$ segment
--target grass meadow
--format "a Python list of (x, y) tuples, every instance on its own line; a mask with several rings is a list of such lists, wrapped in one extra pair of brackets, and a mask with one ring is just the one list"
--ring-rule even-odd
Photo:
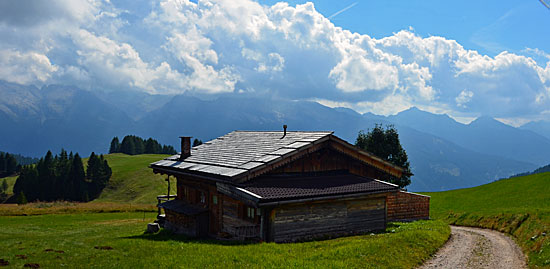
[(0, 250), (0, 258), (14, 267), (21, 267), (27, 264), (36, 264), (45, 268), (76, 268), (80, 267), (93, 268), (148, 268), (157, 267), (174, 268), (178, 267), (187, 268), (242, 268), (289, 267), (312, 268), (412, 268), (429, 258), (448, 238), (450, 231), (445, 223), (438, 221), (420, 221), (412, 223), (391, 223), (386, 232), (381, 233), (302, 243), (282, 244), (189, 239), (162, 231), (156, 234), (144, 234), (146, 224), (154, 219), (156, 213), (148, 212), (120, 212), (116, 213), (52, 214), (30, 216), (0, 216)]
[[(42, 268), (148, 268), (155, 267), (178, 268), (243, 268), (290, 267), (315, 268), (412, 268), (430, 258), (449, 237), (450, 231), (448, 225), (441, 221), (422, 221), (411, 223), (391, 223), (386, 232), (327, 240), (285, 244), (207, 240), (190, 239), (163, 231), (156, 234), (143, 234), (147, 224), (156, 218), (156, 196), (167, 192), (166, 177), (154, 174), (148, 167), (149, 163), (162, 159), (166, 155), (137, 155), (111, 154), (105, 155), (113, 171), (111, 180), (98, 199), (88, 203), (57, 202), (49, 203), (36, 202), (23, 205), (0, 205), (0, 265), (4, 262), (11, 267), (38, 265)], [(175, 179), (171, 180), (173, 194), (175, 194)], [(16, 182), (14, 178), (9, 181), (11, 186)]]
[(427, 193), (431, 198), (431, 217), (450, 224), (488, 228), (496, 230), (512, 235), (528, 256), (530, 268), (550, 267), (550, 172), (526, 176), (502, 180), (472, 188), (441, 192)]

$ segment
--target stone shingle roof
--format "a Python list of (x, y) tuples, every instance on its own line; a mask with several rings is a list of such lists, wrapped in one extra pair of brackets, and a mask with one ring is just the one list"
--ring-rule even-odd
[(175, 171), (184, 171), (194, 173), (204, 173), (217, 176), (233, 178), (245, 174), (250, 171), (261, 167), (269, 163), (275, 162), (304, 148), (328, 139), (332, 132), (296, 132), (288, 131), (284, 137), (282, 131), (263, 132), (255, 131), (235, 131), (192, 148), (190, 156), (181, 161), (178, 160), (179, 154), (151, 164), (151, 168), (156, 169), (163, 169)]
[(300, 173), (271, 175), (267, 175), (254, 179), (246, 184), (243, 189), (259, 197), (262, 202), (286, 200), (305, 198), (341, 195), (362, 193), (366, 194), (393, 191), (397, 190), (399, 186), (370, 178), (361, 177), (345, 171), (331, 171), (333, 172), (309, 173)]

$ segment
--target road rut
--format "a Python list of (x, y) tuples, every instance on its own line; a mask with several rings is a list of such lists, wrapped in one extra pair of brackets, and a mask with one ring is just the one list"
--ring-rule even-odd
[(491, 230), (468, 227), (455, 226), (451, 226), (451, 236), (448, 242), (438, 251), (434, 257), (419, 268), (423, 269), (434, 268), (496, 268), (500, 269), (509, 268), (527, 268), (525, 257), (515, 242), (510, 238), (502, 233)]

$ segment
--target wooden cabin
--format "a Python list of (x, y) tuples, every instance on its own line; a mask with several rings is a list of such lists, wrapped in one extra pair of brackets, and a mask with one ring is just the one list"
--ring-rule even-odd
[(197, 237), (210, 236), (219, 238), (250, 239), (279, 242), (289, 242), (356, 234), (385, 229), (388, 220), (387, 209), (387, 197), (400, 191), (397, 186), (380, 180), (403, 175), (402, 169), (359, 149), (336, 136), (331, 132), (289, 132), (285, 131), (262, 132), (258, 131), (235, 131), (196, 147), (190, 148), (190, 137), (182, 137), (182, 153), (151, 164), (153, 172), (175, 177), (177, 181), (177, 196), (172, 200), (158, 204), (165, 211), (164, 228), (175, 232)]

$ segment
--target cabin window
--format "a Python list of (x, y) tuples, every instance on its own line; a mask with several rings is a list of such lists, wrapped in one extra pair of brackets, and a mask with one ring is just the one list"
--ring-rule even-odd
[(212, 201), (214, 205), (217, 205), (218, 203), (218, 199), (217, 195), (213, 195), (212, 197)]
[(184, 187), (183, 188), (183, 195), (185, 199), (189, 201), (189, 192), (188, 188)]
[(252, 219), (254, 219), (255, 215), (255, 208), (249, 207), (247, 207), (247, 218)]
[(205, 193), (201, 191), (200, 194), (200, 203), (204, 203), (202, 204), (206, 203), (206, 198)]

